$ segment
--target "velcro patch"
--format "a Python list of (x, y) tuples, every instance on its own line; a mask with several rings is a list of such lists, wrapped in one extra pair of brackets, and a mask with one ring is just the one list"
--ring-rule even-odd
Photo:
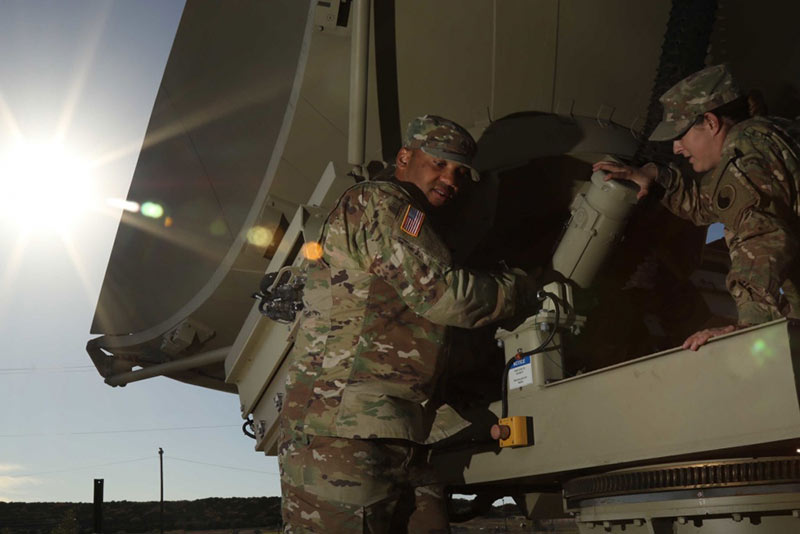
[(422, 211), (415, 208), (409, 204), (406, 210), (404, 218), (401, 225), (401, 229), (406, 233), (414, 237), (418, 237), (425, 217), (425, 215)]

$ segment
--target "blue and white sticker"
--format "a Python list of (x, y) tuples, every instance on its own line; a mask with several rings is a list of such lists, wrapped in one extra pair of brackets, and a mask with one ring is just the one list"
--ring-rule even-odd
[(532, 368), (530, 355), (514, 362), (511, 367), (508, 374), (508, 381), (509, 389), (514, 388), (519, 388), (533, 383)]

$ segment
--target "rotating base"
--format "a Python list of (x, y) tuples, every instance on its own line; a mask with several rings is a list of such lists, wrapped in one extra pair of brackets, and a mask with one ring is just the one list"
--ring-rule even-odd
[(787, 534), (800, 532), (800, 457), (780, 457), (774, 458), (726, 460), (662, 465), (616, 471), (572, 480), (564, 485), (565, 504), (567, 511), (575, 516), (581, 533), (616, 532), (628, 534), (752, 534)]

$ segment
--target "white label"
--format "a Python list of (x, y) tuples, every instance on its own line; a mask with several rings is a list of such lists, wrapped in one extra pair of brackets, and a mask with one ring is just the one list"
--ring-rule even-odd
[(508, 374), (508, 379), (509, 389), (514, 388), (519, 388), (533, 383), (532, 368), (530, 355), (523, 358), (513, 363)]

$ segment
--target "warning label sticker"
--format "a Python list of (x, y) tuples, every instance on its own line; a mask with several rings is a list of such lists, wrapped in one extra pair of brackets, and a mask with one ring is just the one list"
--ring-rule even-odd
[(513, 363), (508, 374), (508, 385), (509, 389), (522, 387), (533, 383), (531, 356), (527, 356)]

